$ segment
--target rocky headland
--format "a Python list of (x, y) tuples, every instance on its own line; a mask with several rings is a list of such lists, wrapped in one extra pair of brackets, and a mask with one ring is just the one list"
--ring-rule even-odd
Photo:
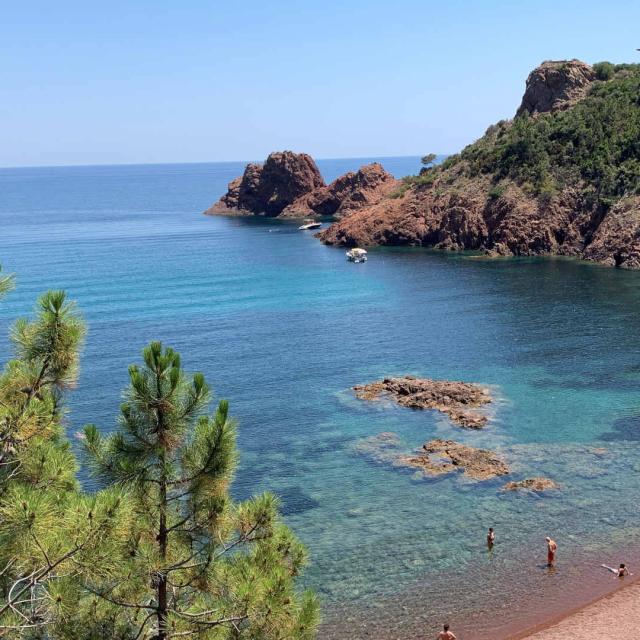
[(636, 144), (640, 133), (640, 65), (589, 65), (577, 60), (545, 62), (528, 76), (524, 96), (514, 118), (490, 126), (484, 136), (438, 166), (404, 180), (401, 188), (376, 205), (359, 211), (320, 233), (320, 239), (330, 245), (403, 245), (428, 246), (448, 250), (475, 250), (498, 256), (554, 254), (579, 257), (609, 265), (631, 268), (640, 268), (640, 147)]
[(368, 384), (355, 386), (353, 390), (357, 398), (372, 401), (387, 397), (402, 406), (415, 409), (432, 409), (446, 414), (453, 423), (459, 426), (471, 429), (479, 429), (485, 427), (489, 418), (477, 409), (490, 403), (492, 399), (487, 389), (476, 384), (443, 380), (422, 379), (411, 376), (404, 376), (395, 378), (388, 378)]
[(545, 62), (529, 74), (523, 98), (513, 119), (503, 120), (489, 127), (483, 137), (437, 166), (425, 167), (418, 175), (396, 180), (378, 164), (369, 165), (325, 185), (313, 160), (308, 155), (285, 152), (271, 154), (263, 165), (249, 164), (243, 175), (230, 183), (228, 192), (207, 212), (286, 217), (333, 216), (338, 220), (317, 235), (326, 244), (346, 246), (395, 245), (435, 247), (446, 250), (474, 250), (495, 256), (526, 256), (550, 254), (578, 257), (617, 267), (640, 268), (640, 113), (640, 65), (600, 63), (593, 66), (577, 60)]
[(310, 216), (330, 216), (339, 219), (364, 207), (377, 204), (397, 187), (400, 183), (377, 162), (363, 166), (356, 172), (349, 172), (326, 185), (314, 160), (307, 154), (284, 151), (270, 154), (263, 165), (248, 163), (242, 176), (235, 179), (229, 184), (227, 193), (204, 213), (230, 215), (260, 215), (283, 218), (298, 218)]

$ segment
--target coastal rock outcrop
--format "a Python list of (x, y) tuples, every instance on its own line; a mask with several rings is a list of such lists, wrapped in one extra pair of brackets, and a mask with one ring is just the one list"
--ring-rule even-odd
[(304, 198), (299, 199), (284, 211), (283, 215), (299, 215), (303, 213), (322, 216), (332, 216), (339, 219), (366, 206), (370, 206), (379, 202), (398, 186), (399, 182), (378, 163), (372, 163), (362, 167), (356, 172), (349, 172), (338, 178), (327, 186), (317, 189)]
[(378, 203), (400, 183), (377, 162), (363, 166), (356, 172), (349, 172), (326, 185), (315, 162), (308, 154), (286, 151), (271, 153), (263, 165), (252, 163), (247, 165), (243, 175), (229, 183), (227, 193), (204, 213), (230, 215), (265, 215), (273, 217), (294, 218), (309, 216), (333, 216), (339, 219), (358, 209)]
[(510, 471), (506, 463), (492, 451), (470, 447), (454, 441), (436, 439), (423, 444), (422, 451), (413, 455), (400, 457), (399, 462), (411, 467), (416, 467), (428, 475), (435, 475), (446, 474), (459, 471), (476, 480), (486, 480), (498, 476), (507, 475)]
[(491, 396), (486, 388), (470, 383), (441, 380), (423, 379), (410, 376), (396, 378), (388, 378), (368, 384), (355, 386), (353, 389), (357, 398), (364, 400), (376, 400), (382, 397), (389, 397), (402, 406), (415, 409), (434, 409), (447, 415), (453, 423), (465, 428), (479, 429), (485, 426), (489, 419), (477, 409), (491, 402)]
[(614, 205), (596, 231), (591, 242), (585, 251), (585, 258), (608, 265), (636, 269), (640, 268), (640, 196), (625, 197)]
[(205, 213), (210, 214), (263, 214), (269, 216), (277, 216), (298, 199), (326, 185), (314, 160), (308, 155), (303, 153), (299, 154), (289, 151), (271, 153), (263, 165), (251, 163), (246, 166), (243, 176), (235, 179), (229, 184), (227, 193)]
[(420, 475), (433, 476), (459, 472), (475, 480), (485, 480), (510, 473), (508, 465), (495, 453), (489, 450), (475, 448), (450, 440), (435, 439), (425, 443), (421, 449), (411, 454), (407, 454), (398, 435), (392, 432), (385, 432), (358, 440), (354, 446), (354, 452), (376, 464), (380, 464), (396, 468), (415, 469)]
[(577, 59), (566, 61), (546, 61), (531, 72), (527, 79), (525, 92), (520, 106), (517, 111), (516, 117), (525, 113), (534, 114), (565, 109), (571, 106), (584, 97), (589, 86), (596, 78), (593, 67)]
[(528, 256), (550, 254), (579, 257), (618, 267), (640, 268), (640, 152), (632, 140), (638, 140), (640, 116), (640, 65), (589, 65), (577, 60), (545, 62), (530, 74), (522, 102), (514, 120), (505, 120), (489, 127), (483, 137), (439, 165), (402, 180), (400, 186), (376, 204), (357, 210), (318, 234), (321, 241), (330, 245), (351, 246), (398, 245), (432, 247), (447, 250), (477, 250), (489, 256)]
[(514, 481), (506, 483), (503, 488), (506, 491), (511, 491), (526, 490), (538, 493), (550, 490), (558, 489), (558, 485), (552, 480), (542, 477), (537, 477), (535, 478), (530, 478), (519, 481)]

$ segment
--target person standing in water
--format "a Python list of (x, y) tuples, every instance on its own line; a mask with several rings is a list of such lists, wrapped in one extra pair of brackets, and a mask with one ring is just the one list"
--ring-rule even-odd
[(490, 527), (487, 534), (487, 545), (489, 549), (493, 548), (495, 541), (495, 535), (494, 528)]
[(444, 624), (443, 631), (438, 634), (438, 640), (457, 640), (457, 638), (454, 633), (450, 631), (450, 628), (448, 624)]
[(546, 537), (545, 539), (547, 543), (547, 566), (550, 567), (554, 566), (555, 561), (555, 557), (557, 550), (557, 543), (549, 537)]

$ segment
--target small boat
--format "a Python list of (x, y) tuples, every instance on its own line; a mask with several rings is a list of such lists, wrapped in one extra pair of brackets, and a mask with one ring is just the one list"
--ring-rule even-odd
[(363, 249), (359, 248), (354, 248), (347, 251), (346, 254), (347, 260), (357, 263), (366, 262), (367, 260), (367, 251)]
[(297, 228), (300, 230), (308, 230), (320, 228), (322, 225), (322, 223), (315, 221), (311, 220), (309, 221), (305, 221), (305, 224), (302, 225)]

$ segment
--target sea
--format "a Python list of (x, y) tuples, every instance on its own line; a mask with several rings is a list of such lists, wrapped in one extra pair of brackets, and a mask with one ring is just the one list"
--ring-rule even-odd
[[(70, 439), (89, 422), (106, 432), (114, 430), (129, 363), (141, 362), (141, 349), (153, 339), (179, 350), (186, 370), (203, 372), (218, 398), (227, 398), (239, 425), (240, 462), (232, 493), (239, 500), (268, 489), (280, 497), (284, 519), (308, 547), (311, 559), (300, 585), (315, 589), (322, 603), (321, 639), (406, 639), (433, 636), (447, 621), (462, 639), (506, 638), (616, 587), (620, 582), (600, 565), (640, 560), (640, 274), (563, 258), (503, 258), (411, 248), (372, 248), (365, 264), (348, 263), (343, 249), (325, 246), (295, 223), (265, 218), (214, 217), (202, 215), (244, 168), (244, 163), (227, 163), (1, 169), (0, 174), (0, 264), (16, 276), (16, 289), (0, 303), (0, 356), (4, 362), (13, 353), (8, 334), (15, 318), (31, 315), (37, 296), (48, 289), (65, 289), (89, 324), (79, 382), (68, 398), (67, 428)], [(490, 423), (481, 431), (461, 429), (439, 413), (355, 399), (352, 386), (404, 374), (479, 383), (491, 388)], [(390, 463), (371, 449), (372, 436), (395, 433), (397, 450), (409, 453), (435, 437), (496, 451), (511, 467), (510, 476), (478, 482), (459, 473), (429, 478)], [(549, 477), (560, 487), (545, 494), (504, 491), (505, 481)], [(319, 160), (326, 181), (375, 159)], [(416, 173), (421, 165), (417, 157), (376, 159), (397, 176)], [(553, 536), (559, 546), (557, 567), (546, 568), (545, 536)], [(489, 526), (496, 530), (497, 545), (489, 552), (484, 540)], [(79, 476), (90, 491), (93, 483), (83, 468)]]

